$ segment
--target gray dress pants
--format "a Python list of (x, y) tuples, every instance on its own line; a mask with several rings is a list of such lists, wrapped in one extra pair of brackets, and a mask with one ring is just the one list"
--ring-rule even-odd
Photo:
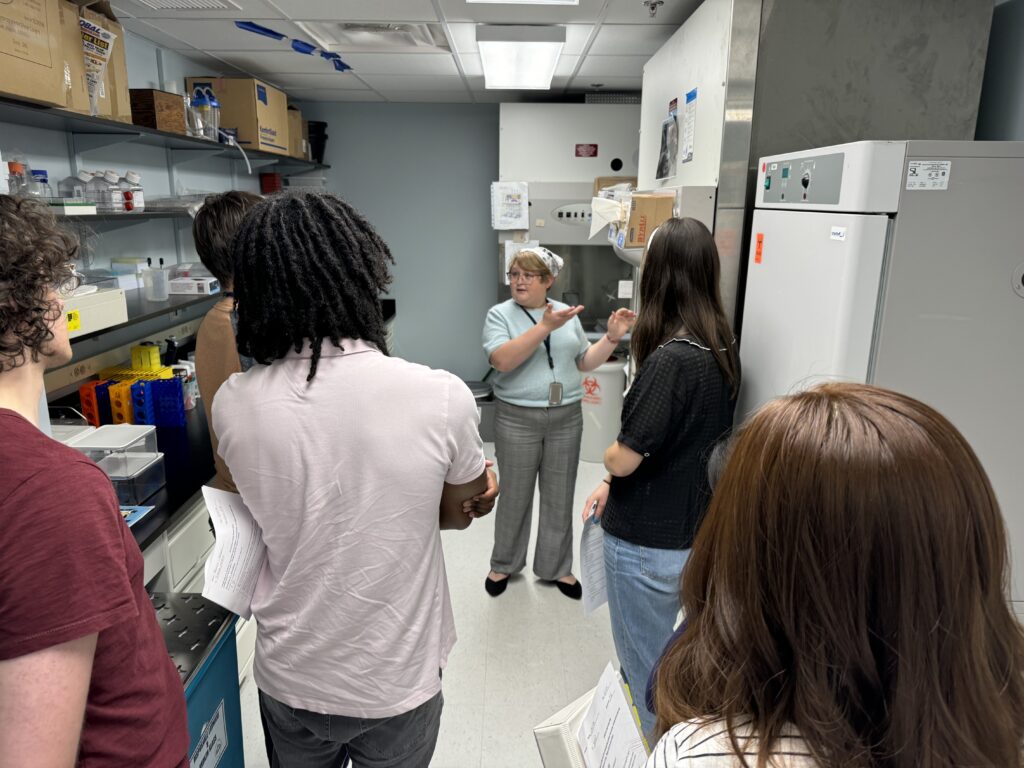
[(501, 487), (495, 518), (495, 540), (491, 561), (492, 571), (514, 575), (525, 567), (531, 530), (534, 488), (539, 479), (540, 500), (539, 523), (533, 570), (539, 578), (552, 581), (571, 574), (573, 553), (573, 503), (583, 425), (581, 403), (552, 407), (521, 407), (497, 400), (495, 413), (496, 455)]

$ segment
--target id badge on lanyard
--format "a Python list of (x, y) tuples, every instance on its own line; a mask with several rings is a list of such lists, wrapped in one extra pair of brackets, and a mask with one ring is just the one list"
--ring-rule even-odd
[(561, 404), (563, 395), (563, 387), (561, 382), (556, 381), (552, 381), (549, 387), (549, 400), (548, 402), (549, 406), (557, 406)]
[[(561, 405), (563, 397), (563, 386), (561, 382), (554, 380), (549, 384), (549, 392), (548, 403), (549, 407)], [(554, 378), (554, 367), (553, 358), (551, 352), (551, 346), (550, 337), (544, 338), (544, 344), (549, 368), (552, 372)], [(536, 322), (524, 306), (519, 305), (522, 310), (535, 326)]]

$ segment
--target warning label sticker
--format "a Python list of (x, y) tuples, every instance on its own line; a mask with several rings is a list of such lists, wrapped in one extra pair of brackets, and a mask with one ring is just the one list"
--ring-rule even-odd
[(951, 168), (951, 161), (947, 160), (923, 161), (913, 160), (908, 162), (906, 186), (906, 190), (948, 190)]

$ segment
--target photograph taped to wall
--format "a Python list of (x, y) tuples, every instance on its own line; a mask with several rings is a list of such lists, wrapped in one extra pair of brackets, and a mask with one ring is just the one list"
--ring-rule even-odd
[(676, 164), (678, 149), (678, 127), (676, 114), (671, 114), (662, 124), (661, 143), (656, 175), (656, 179), (660, 180), (672, 178), (676, 175)]
[(491, 182), (491, 208), (492, 228), (496, 230), (524, 230), (529, 229), (529, 207), (528, 186), (527, 182)]

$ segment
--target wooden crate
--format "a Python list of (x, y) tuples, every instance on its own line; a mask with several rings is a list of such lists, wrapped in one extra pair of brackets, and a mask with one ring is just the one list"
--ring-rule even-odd
[(153, 89), (130, 89), (132, 120), (134, 124), (165, 131), (181, 134), (186, 134), (186, 125), (184, 101), (182, 95)]

